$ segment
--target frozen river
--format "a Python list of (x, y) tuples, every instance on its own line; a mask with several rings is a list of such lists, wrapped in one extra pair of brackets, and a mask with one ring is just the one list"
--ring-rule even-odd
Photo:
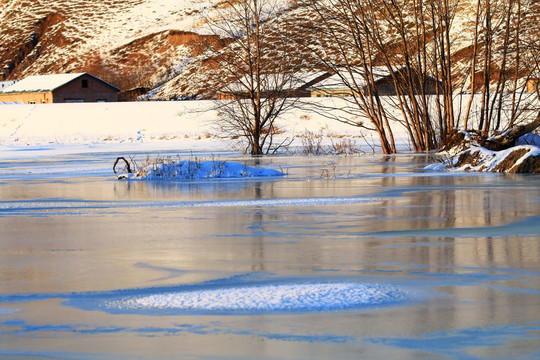
[[(422, 171), (429, 159), (421, 155), (346, 157), (272, 157), (260, 159), (261, 166), (286, 171), (286, 177), (163, 182), (117, 181), (112, 172), (114, 154), (81, 154), (31, 161), (27, 158), (0, 161), (0, 359), (276, 359), (540, 359), (540, 176), (534, 175), (438, 173)], [(254, 165), (255, 161), (223, 153), (219, 158)]]

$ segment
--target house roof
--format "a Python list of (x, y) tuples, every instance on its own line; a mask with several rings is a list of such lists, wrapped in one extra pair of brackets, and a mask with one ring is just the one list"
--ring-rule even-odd
[[(363, 74), (363, 70), (354, 70), (353, 74), (347, 71), (343, 71), (334, 74), (310, 87), (310, 90), (343, 90), (350, 89), (350, 87), (356, 87), (361, 88), (365, 86), (366, 82)], [(385, 67), (373, 67), (373, 75), (375, 82), (391, 74), (389, 70)]]
[(0, 81), (0, 92), (6, 88), (16, 83), (17, 81), (18, 80), (13, 80), (11, 81)]
[[(365, 77), (365, 73), (363, 69), (351, 69), (351, 71), (340, 71), (308, 88), (311, 91), (315, 90), (332, 91), (347, 91), (351, 89), (363, 89), (367, 84)], [(386, 79), (392, 80), (392, 75), (389, 69), (385, 66), (376, 66), (372, 68), (372, 73), (375, 84), (379, 84)], [(393, 69), (393, 72), (399, 77), (405, 71), (404, 67)], [(426, 75), (428, 80), (437, 81), (433, 76)]]
[[(316, 72), (300, 72), (293, 74), (269, 74), (261, 76), (262, 84), (262, 88), (266, 91), (278, 90), (283, 91), (298, 90), (302, 89), (324, 77), (327, 72), (321, 71)], [(246, 85), (249, 84), (249, 80), (248, 76), (244, 76), (241, 80), (227, 84), (221, 91), (223, 93), (233, 93), (246, 91)]]
[(120, 90), (112, 85), (88, 73), (70, 73), (66, 74), (61, 74), (43, 75), (29, 76), (18, 82), (0, 91), (2, 93), (16, 93), (39, 92), (46, 92), (53, 91), (85, 75), (88, 75), (108, 85), (118, 91)]

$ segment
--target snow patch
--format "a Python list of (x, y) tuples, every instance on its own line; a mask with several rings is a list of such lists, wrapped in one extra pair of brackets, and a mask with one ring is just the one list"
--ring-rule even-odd
[(200, 179), (225, 178), (260, 177), (264, 177), (285, 176), (283, 172), (271, 169), (257, 168), (238, 163), (221, 161), (204, 161), (185, 160), (175, 162), (147, 165), (139, 169), (138, 174), (121, 174), (118, 179), (156, 180)]
[(430, 164), (425, 167), (424, 170), (431, 171), (439, 172), (443, 172), (447, 170), (447, 166), (443, 163), (433, 163), (435, 164)]
[(405, 290), (391, 285), (344, 282), (337, 283), (308, 283), (250, 286), (241, 287), (172, 292), (139, 296), (132, 296), (110, 301), (106, 301), (105, 306), (109, 311), (158, 310), (171, 310), (193, 312), (287, 312), (328, 311), (349, 309), (373, 306), (390, 305), (404, 302), (412, 298), (411, 294)]

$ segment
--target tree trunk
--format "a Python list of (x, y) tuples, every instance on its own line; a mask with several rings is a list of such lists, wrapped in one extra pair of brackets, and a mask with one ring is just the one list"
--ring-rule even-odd
[(540, 126), (540, 111), (537, 117), (533, 122), (525, 125), (519, 125), (515, 127), (509, 131), (495, 137), (489, 139), (485, 139), (480, 142), (481, 146), (489, 150), (495, 151), (499, 151), (507, 149), (515, 145), (516, 141), (522, 136), (533, 131)]

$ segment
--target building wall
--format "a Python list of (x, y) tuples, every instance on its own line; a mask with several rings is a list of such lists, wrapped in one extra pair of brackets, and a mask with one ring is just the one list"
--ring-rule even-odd
[[(57, 103), (74, 102), (96, 102), (100, 101), (109, 102), (114, 102), (118, 101), (118, 94), (115, 89), (103, 82), (89, 75), (83, 75), (75, 80), (57, 89), (53, 92), (4, 93), (0, 93), (0, 102), (21, 102), (29, 104)], [(86, 83), (83, 88), (83, 81)]]
[[(367, 87), (363, 87), (360, 92), (355, 92), (351, 89), (345, 88), (325, 89), (323, 88), (317, 89), (315, 85), (315, 89), (311, 91), (311, 97), (346, 97), (353, 96), (353, 94), (359, 95), (361, 93), (368, 95)], [(393, 96), (397, 95), (394, 80), (390, 77), (386, 77), (374, 82), (379, 95), (386, 96), (384, 95)], [(425, 91), (427, 95), (432, 95), (437, 93), (437, 81), (428, 78), (427, 81)], [(415, 90), (416, 92), (420, 93), (420, 87), (417, 83)]]
[(317, 89), (312, 91), (311, 92), (311, 97), (347, 97), (352, 96), (353, 92), (351, 89)]
[[(375, 83), (377, 89), (381, 95), (397, 95), (396, 88), (394, 84), (394, 80), (390, 77), (385, 77)], [(433, 95), (437, 94), (437, 81), (432, 79), (428, 78), (426, 82), (424, 91), (426, 95)], [(414, 89), (413, 89), (416, 94), (420, 94), (421, 90), (420, 81), (419, 79), (415, 79)], [(406, 83), (402, 81), (400, 87), (402, 86), (405, 91)]]
[(530, 93), (534, 93), (535, 92), (540, 88), (539, 83), (540, 85), (540, 79), (536, 78), (532, 78), (527, 81), (526, 91)]
[(235, 98), (234, 94), (230, 93), (223, 92), (219, 92), (218, 95), (218, 100), (233, 100)]
[[(280, 92), (272, 91), (261, 91), (261, 98), (270, 98), (268, 97), (284, 98), (286, 97), (291, 98), (310, 97), (311, 95), (310, 91), (301, 89), (295, 90), (284, 90)], [(217, 96), (218, 100), (231, 100), (238, 99), (248, 99), (249, 97), (248, 92), (218, 92)]]
[(21, 102), (29, 104), (33, 104), (52, 103), (53, 101), (53, 94), (50, 92), (42, 92), (38, 93), (22, 93), (4, 94), (0, 94), (0, 102)]
[[(114, 102), (118, 101), (118, 94), (113, 88), (91, 76), (88, 75), (84, 75), (58, 89), (53, 92), (54, 98), (54, 103), (63, 103), (73, 101), (96, 102), (101, 101), (110, 102)], [(86, 81), (87, 87), (83, 87), (83, 81)]]

